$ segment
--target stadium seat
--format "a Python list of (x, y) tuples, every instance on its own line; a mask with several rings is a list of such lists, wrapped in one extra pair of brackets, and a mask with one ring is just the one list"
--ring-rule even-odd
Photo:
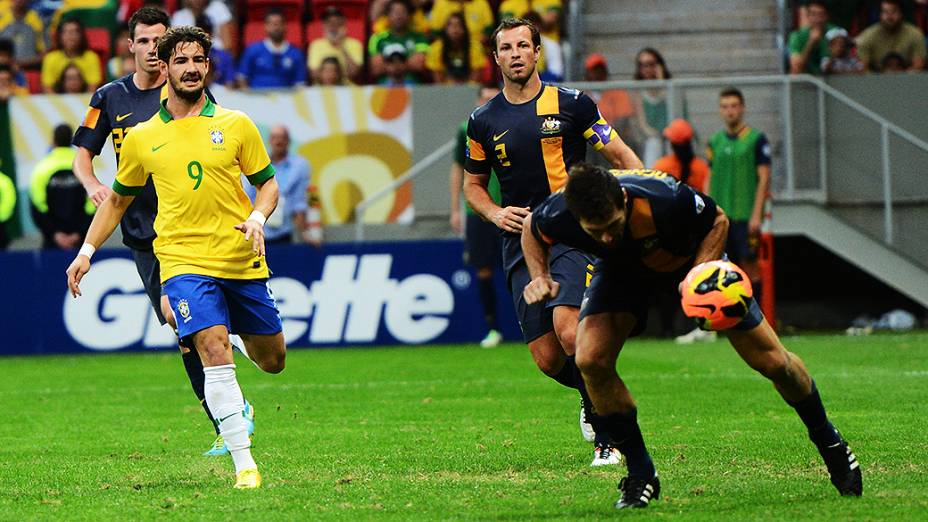
[[(244, 48), (255, 42), (263, 40), (265, 36), (264, 25), (263, 21), (257, 20), (246, 22), (244, 29)], [(287, 19), (286, 36), (287, 41), (296, 46), (302, 49), (305, 45), (302, 27), (299, 21)]]
[(23, 71), (27, 81), (29, 92), (32, 94), (38, 94), (43, 92), (41, 81), (41, 71), (37, 70), (26, 70)]
[(110, 31), (108, 29), (96, 27), (89, 27), (85, 29), (87, 38), (88, 46), (99, 55), (102, 62), (104, 63), (110, 58), (112, 39)]
[(238, 12), (244, 13), (243, 17), (246, 23), (254, 21), (262, 21), (268, 10), (275, 9), (281, 11), (284, 15), (288, 23), (293, 22), (299, 23), (303, 21), (304, 10), (303, 9), (303, 2), (299, 0), (248, 0), (245, 7)]
[(331, 6), (338, 7), (345, 15), (348, 20), (366, 20), (368, 13), (368, 0), (313, 0), (311, 4), (311, 8), (313, 20), (319, 20), (325, 9)]

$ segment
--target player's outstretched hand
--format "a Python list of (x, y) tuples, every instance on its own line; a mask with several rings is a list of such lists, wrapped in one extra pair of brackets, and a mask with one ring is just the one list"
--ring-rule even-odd
[(235, 225), (234, 228), (244, 233), (246, 241), (251, 240), (253, 243), (253, 251), (262, 257), (266, 255), (265, 246), (265, 241), (263, 225), (256, 221), (248, 218), (245, 222)]
[(66, 271), (68, 279), (68, 286), (73, 298), (75, 298), (81, 295), (79, 285), (82, 278), (90, 269), (90, 260), (86, 255), (79, 254), (72, 262)]
[(99, 208), (102, 204), (109, 196), (112, 192), (111, 188), (103, 184), (99, 184), (95, 187), (88, 191), (88, 195), (96, 207)]
[(557, 296), (560, 288), (560, 284), (552, 279), (550, 275), (545, 275), (534, 278), (524, 289), (523, 294), (527, 303), (531, 305)]
[(530, 211), (529, 207), (516, 207), (508, 206), (501, 209), (494, 214), (492, 220), (496, 226), (505, 231), (515, 233), (521, 233), (522, 229), (522, 223), (525, 217), (529, 215)]

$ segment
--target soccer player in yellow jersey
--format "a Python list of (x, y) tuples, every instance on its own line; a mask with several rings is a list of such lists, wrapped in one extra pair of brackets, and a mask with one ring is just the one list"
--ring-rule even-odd
[[(256, 127), (245, 114), (216, 106), (204, 95), (204, 83), (209, 65), (210, 38), (199, 28), (185, 26), (170, 29), (158, 41), (158, 57), (168, 79), (168, 94), (156, 116), (136, 126), (123, 143), (113, 194), (100, 206), (80, 252), (67, 270), (69, 288), (75, 297), (80, 295), (79, 282), (90, 269), (90, 257), (114, 230), (129, 204), (151, 176), (159, 197), (154, 249), (161, 266), (161, 281), (175, 315), (180, 338), (191, 338), (203, 361), (206, 400), (232, 456), (236, 473), (235, 488), (259, 488), (262, 480), (250, 451), (242, 395), (235, 374), (229, 331), (240, 334), (254, 363), (269, 374), (283, 371), (286, 352), (280, 317), (267, 282), (269, 273), (264, 257), (264, 223), (276, 206), (279, 194), (273, 168)], [(243, 172), (257, 190), (254, 209), (242, 188), (239, 175)]]

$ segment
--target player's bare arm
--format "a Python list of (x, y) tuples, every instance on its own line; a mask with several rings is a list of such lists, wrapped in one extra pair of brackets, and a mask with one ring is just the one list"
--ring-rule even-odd
[(111, 197), (106, 198), (104, 202), (100, 205), (92, 221), (86, 237), (85, 242), (80, 251), (66, 271), (68, 278), (68, 285), (73, 297), (81, 296), (79, 285), (82, 278), (90, 269), (90, 257), (96, 249), (100, 247), (110, 236), (118, 225), (128, 207), (134, 200), (134, 196), (123, 196), (114, 192)]
[(641, 160), (635, 153), (621, 138), (616, 135), (605, 146), (600, 149), (600, 152), (604, 158), (612, 164), (613, 168), (624, 169), (641, 169), (645, 168)]
[(768, 195), (770, 175), (770, 165), (757, 165), (757, 178), (758, 178), (753, 208), (751, 217), (749, 221), (749, 234), (755, 236), (759, 234), (763, 217), (764, 206)]
[(279, 187), (275, 178), (271, 178), (256, 186), (255, 208), (251, 215), (244, 222), (234, 225), (236, 229), (244, 233), (244, 239), (253, 241), (253, 250), (261, 256), (266, 256), (264, 233), (264, 223), (276, 208), (279, 198)]
[(469, 205), (484, 219), (491, 222), (504, 231), (515, 233), (520, 233), (523, 229), (523, 221), (530, 211), (528, 207), (516, 207), (510, 206), (503, 208), (494, 203), (487, 189), (489, 181), (489, 175), (477, 175), (465, 171), (464, 194)]
[(102, 204), (112, 192), (111, 188), (101, 183), (97, 178), (94, 172), (92, 161), (94, 156), (92, 152), (86, 148), (78, 146), (76, 150), (75, 158), (72, 164), (72, 169), (75, 175), (82, 185), (95, 206), (99, 208)]
[(532, 279), (524, 289), (523, 294), (528, 304), (532, 304), (556, 297), (559, 291), (560, 284), (553, 279), (549, 271), (548, 260), (548, 246), (537, 238), (531, 230), (531, 213), (524, 219), (521, 237), (521, 242), (524, 258), (530, 275)]
[(716, 216), (712, 227), (697, 249), (694, 259), (694, 266), (709, 261), (720, 259), (724, 251), (728, 233), (729, 221), (721, 207), (716, 207)]
[(463, 223), (461, 213), (461, 206), (460, 199), (463, 188), (463, 166), (453, 161), (449, 175), (450, 209), (450, 224), (453, 230), (457, 234), (463, 234)]

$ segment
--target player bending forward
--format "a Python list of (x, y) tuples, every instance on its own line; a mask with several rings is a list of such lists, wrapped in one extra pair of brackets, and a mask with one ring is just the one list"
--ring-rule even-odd
[[(616, 509), (645, 507), (660, 494), (660, 481), (637, 422), (637, 411), (634, 399), (616, 371), (616, 360), (626, 340), (640, 333), (645, 326), (648, 297), (656, 286), (664, 284), (678, 285), (693, 265), (722, 258), (729, 220), (715, 202), (664, 173), (651, 170), (609, 171), (593, 165), (579, 164), (572, 169), (564, 191), (549, 196), (523, 223), (522, 245), (532, 280), (524, 289), (525, 301), (532, 303), (555, 297), (560, 289), (548, 270), (549, 244), (560, 242), (598, 257), (593, 277), (583, 302), (577, 336), (576, 360), (597, 413), (603, 417), (603, 427), (627, 460), (628, 474), (618, 485), (623, 494), (615, 504)], [(827, 417), (818, 390), (800, 358), (786, 349), (761, 314), (758, 304), (752, 299), (747, 316), (727, 332), (730, 343), (749, 366), (771, 381), (780, 395), (797, 413), (826, 464), (832, 482), (841, 495), (860, 496), (862, 492), (861, 470), (854, 454)]]
[[(158, 197), (154, 249), (161, 266), (161, 280), (176, 318), (180, 338), (192, 340), (203, 361), (206, 401), (232, 457), (236, 474), (235, 488), (259, 488), (262, 480), (251, 454), (242, 394), (236, 379), (229, 332), (240, 334), (253, 361), (265, 372), (278, 373), (284, 369), (286, 351), (279, 314), (267, 282), (263, 225), (278, 203), (278, 188), (267, 152), (253, 122), (241, 112), (218, 107), (203, 94), (211, 42), (205, 31), (187, 26), (169, 29), (158, 41), (158, 59), (168, 79), (168, 94), (156, 116), (136, 126), (124, 141), (113, 194), (99, 207), (81, 250), (67, 270), (69, 288), (75, 297), (80, 296), (79, 282), (90, 269), (90, 256), (112, 233), (131, 202), (151, 175)], [(258, 190), (253, 210), (239, 180), (242, 171)]]

